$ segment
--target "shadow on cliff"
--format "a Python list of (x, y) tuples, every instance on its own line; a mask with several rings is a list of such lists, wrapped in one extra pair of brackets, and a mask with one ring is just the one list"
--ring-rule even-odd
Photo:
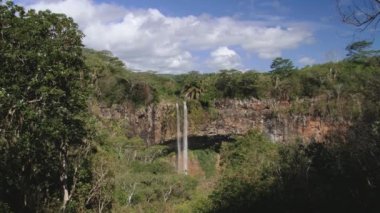
[[(233, 136), (229, 135), (215, 135), (211, 136), (189, 136), (188, 139), (189, 150), (206, 149), (211, 149), (217, 151), (215, 152), (219, 152), (220, 147), (223, 142), (234, 142), (235, 140)], [(176, 140), (167, 140), (169, 141), (165, 141), (161, 144), (168, 146), (168, 151), (175, 151), (176, 149)]]

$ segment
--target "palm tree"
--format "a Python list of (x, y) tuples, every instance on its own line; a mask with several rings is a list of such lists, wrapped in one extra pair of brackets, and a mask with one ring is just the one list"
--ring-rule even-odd
[(200, 83), (196, 82), (192, 82), (192, 83), (185, 85), (182, 91), (183, 91), (182, 93), (186, 99), (197, 100), (199, 99), (201, 94), (203, 93), (203, 89), (201, 88)]

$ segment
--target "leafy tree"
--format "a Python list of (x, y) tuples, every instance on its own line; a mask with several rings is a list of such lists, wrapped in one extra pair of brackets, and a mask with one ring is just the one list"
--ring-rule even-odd
[[(33, 10), (25, 11), (22, 7), (15, 5), (10, 1), (4, 3), (0, 2), (0, 60), (2, 64), (0, 68), (0, 130), (0, 192), (0, 200), (9, 205), (11, 209), (17, 212), (26, 212), (41, 211), (48, 207), (55, 209), (59, 206), (64, 209), (78, 190), (79, 182), (89, 177), (87, 172), (79, 167), (85, 162), (88, 144), (87, 140), (88, 132), (86, 121), (87, 78), (82, 57), (82, 34), (72, 19), (60, 14), (54, 14), (48, 11), (37, 12)], [(61, 204), (57, 203), (59, 199)]]
[(217, 80), (215, 82), (215, 87), (219, 92), (221, 97), (226, 98), (239, 98), (258, 97), (258, 82), (259, 74), (253, 71), (250, 71), (243, 73), (237, 70), (221, 70), (217, 76)]
[[(223, 168), (223, 174), (209, 198), (209, 203), (205, 202), (202, 212), (280, 212), (377, 212), (379, 208), (378, 198), (380, 190), (376, 187), (379, 183), (379, 149), (374, 141), (369, 140), (367, 128), (364, 133), (355, 134), (354, 138), (347, 137), (350, 141), (345, 144), (336, 137), (331, 137), (327, 143), (312, 143), (308, 145), (300, 143), (281, 145), (271, 143), (257, 133), (251, 133), (231, 144), (222, 146), (221, 157)], [(354, 129), (361, 128), (355, 125)]]
[(272, 69), (271, 73), (278, 75), (282, 78), (289, 76), (294, 69), (295, 69), (293, 64), (291, 60), (290, 59), (286, 59), (279, 57), (278, 57), (273, 60), (271, 65), (270, 68)]
[(184, 90), (184, 96), (187, 98), (196, 100), (199, 99), (201, 94), (202, 94), (203, 90), (199, 87), (196, 86), (198, 85), (185, 85)]
[(243, 97), (254, 97), (258, 98), (258, 86), (259, 82), (258, 77), (259, 79), (259, 74), (253, 71), (250, 71), (243, 73), (240, 80), (238, 84), (239, 88), (239, 92), (242, 98)]
[(217, 80), (215, 83), (215, 86), (218, 91), (223, 95), (220, 96), (227, 98), (232, 98), (236, 97), (237, 93), (237, 88), (238, 76), (240, 73), (239, 71), (235, 70), (221, 70)]
[(362, 55), (366, 53), (365, 50), (369, 48), (373, 43), (374, 42), (370, 42), (363, 40), (361, 41), (354, 42), (350, 44), (346, 47), (346, 49), (348, 52), (347, 56), (351, 56), (350, 57), (358, 55)]
[(285, 78), (290, 76), (294, 69), (294, 67), (292, 62), (290, 59), (286, 59), (279, 57), (278, 57), (273, 60), (271, 65), (270, 68), (272, 69), (271, 72), (273, 74), (274, 82), (275, 85), (274, 88), (277, 89), (281, 80)]
[(288, 100), (290, 97), (290, 95), (292, 84), (291, 80), (292, 74), (295, 69), (291, 60), (289, 59), (285, 59), (280, 57), (276, 57), (273, 61), (271, 65), (271, 72), (270, 70), (272, 80), (274, 87), (271, 92), (273, 97), (284, 100)]
[(130, 94), (128, 95), (131, 100), (136, 104), (148, 104), (153, 102), (155, 98), (156, 93), (154, 89), (149, 85), (145, 83), (135, 83), (132, 88), (129, 92)]
[(191, 71), (186, 77), (184, 80), (184, 85), (182, 89), (182, 93), (185, 97), (186, 98), (196, 100), (198, 100), (203, 92), (202, 86), (201, 77), (200, 73), (196, 71)]
[(271, 187), (276, 181), (275, 172), (278, 167), (277, 162), (278, 159), (277, 146), (269, 141), (263, 135), (256, 131), (252, 131), (245, 136), (237, 138), (237, 141), (232, 144), (223, 144), (221, 151), (221, 162), (223, 166), (223, 175), (216, 186), (214, 191), (210, 196), (211, 204), (204, 209), (205, 212), (230, 212), (234, 211), (241, 212), (266, 212), (264, 206), (260, 206), (260, 201), (266, 194), (270, 193)]
[(347, 55), (349, 58), (349, 60), (360, 63), (366, 62), (370, 57), (375, 57), (380, 55), (380, 51), (378, 50), (372, 50), (370, 49), (373, 43), (368, 41), (363, 40), (361, 41), (353, 42), (346, 47), (347, 52), (348, 51)]
[[(122, 61), (115, 57), (109, 51), (99, 51), (99, 52), (89, 49), (84, 49), (85, 61), (90, 70), (91, 87), (93, 88), (93, 94), (97, 100), (108, 105), (117, 104), (122, 104), (127, 102), (131, 102), (136, 105), (149, 104), (157, 100), (157, 95), (156, 82), (149, 82), (152, 81), (162, 81), (156, 74), (144, 73), (134, 73), (127, 69), (125, 67)], [(166, 87), (165, 82), (163, 82), (159, 87)]]

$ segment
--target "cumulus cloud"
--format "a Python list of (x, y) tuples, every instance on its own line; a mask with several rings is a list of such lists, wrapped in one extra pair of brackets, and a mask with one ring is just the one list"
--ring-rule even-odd
[(282, 22), (277, 26), (260, 21), (244, 21), (229, 17), (195, 16), (174, 17), (165, 15), (156, 9), (129, 9), (118, 5), (106, 3), (97, 3), (92, 0), (35, 0), (35, 2), (27, 5), (27, 7), (39, 10), (49, 9), (54, 12), (63, 13), (74, 18), (86, 36), (83, 41), (86, 46), (99, 50), (109, 50), (126, 62), (128, 67), (144, 70), (157, 70), (163, 72), (181, 72), (204, 67), (209, 61), (194, 56), (195, 51), (210, 51), (214, 62), (221, 58), (217, 56), (213, 56), (219, 52), (233, 52), (237, 55), (233, 55), (222, 65), (236, 65), (239, 57), (233, 50), (227, 48), (227, 46), (239, 46), (245, 51), (256, 54), (262, 58), (269, 59), (280, 55), (283, 50), (295, 48), (312, 39), (312, 34), (308, 28), (301, 24), (293, 23), (286, 24)]
[(209, 65), (212, 69), (216, 70), (237, 68), (241, 67), (240, 60), (240, 56), (233, 50), (225, 46), (221, 47), (220, 47), (215, 50), (211, 52), (210, 57), (211, 55), (211, 60), (209, 61)]
[(298, 62), (303, 65), (312, 65), (316, 63), (316, 60), (312, 58), (308, 57), (303, 57), (299, 59)]

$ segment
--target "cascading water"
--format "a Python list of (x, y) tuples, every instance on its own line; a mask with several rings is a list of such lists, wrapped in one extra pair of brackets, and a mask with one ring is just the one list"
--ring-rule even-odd
[(180, 173), (182, 169), (181, 168), (181, 138), (180, 121), (180, 116), (179, 107), (178, 103), (176, 103), (176, 107), (177, 125), (177, 153), (176, 157), (177, 167), (177, 172)]
[(184, 118), (183, 135), (183, 164), (184, 174), (187, 175), (188, 171), (188, 137), (187, 139), (188, 129), (187, 112), (187, 108), (186, 101), (184, 101)]

